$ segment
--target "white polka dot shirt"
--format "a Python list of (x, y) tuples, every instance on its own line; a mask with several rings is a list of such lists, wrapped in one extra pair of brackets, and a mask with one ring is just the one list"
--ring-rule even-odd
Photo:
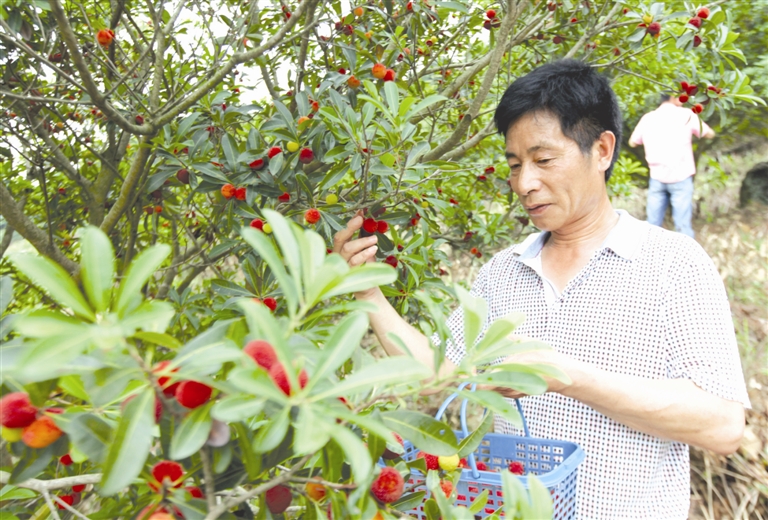
[[(501, 251), (482, 267), (470, 293), (487, 300), (489, 309), (487, 324), (514, 311), (525, 313), (526, 320), (514, 333), (544, 341), (558, 351), (608, 371), (652, 379), (687, 378), (707, 392), (749, 406), (727, 295), (712, 261), (694, 239), (639, 221), (620, 209), (620, 220), (587, 265), (570, 281), (561, 294), (548, 297), (535, 260), (548, 237), (548, 232), (531, 235), (522, 243)], [(687, 444), (666, 440), (629, 428), (576, 400), (554, 393), (521, 398), (531, 436), (575, 442), (586, 451), (586, 460), (579, 466), (577, 486), (577, 519), (684, 519), (688, 516), (690, 496), (689, 450)], [(457, 309), (446, 322), (456, 341), (447, 343), (446, 356), (458, 365), (464, 354), (462, 309)], [(495, 432), (522, 435), (512, 424), (496, 416)], [(432, 342), (439, 344), (436, 334)]]

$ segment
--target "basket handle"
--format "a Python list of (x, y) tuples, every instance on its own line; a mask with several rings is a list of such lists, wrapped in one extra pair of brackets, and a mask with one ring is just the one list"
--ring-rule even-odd
[[(466, 417), (466, 411), (468, 399), (464, 397), (460, 409), (460, 417), (461, 431), (465, 437), (469, 435)], [(441, 419), (449, 404), (459, 396), (458, 392), (449, 396), (441, 405), (435, 417), (438, 421)], [(529, 438), (530, 436), (527, 424), (519, 399), (514, 400), (522, 420), (524, 435)], [(468, 456), (468, 462), (472, 471), (473, 478), (479, 478), (479, 472), (476, 465), (474, 454), (473, 453)], [(458, 390), (463, 390), (469, 383), (464, 382), (459, 385)], [(473, 382), (471, 386), (471, 391), (475, 391), (477, 385)], [(483, 415), (488, 412), (486, 407)]]

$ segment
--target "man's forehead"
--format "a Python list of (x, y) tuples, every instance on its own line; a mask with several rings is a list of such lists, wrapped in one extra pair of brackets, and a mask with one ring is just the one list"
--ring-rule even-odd
[(529, 146), (519, 151), (512, 140), (508, 139), (505, 154), (506, 158), (518, 157), (518, 153), (523, 155), (535, 153), (539, 151), (553, 150), (561, 148), (555, 143), (547, 139), (537, 140), (532, 143), (521, 143)]

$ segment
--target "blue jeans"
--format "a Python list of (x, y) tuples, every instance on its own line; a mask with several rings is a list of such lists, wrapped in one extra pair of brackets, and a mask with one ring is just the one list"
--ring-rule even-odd
[(693, 238), (694, 234), (691, 223), (692, 215), (693, 181), (693, 176), (679, 182), (666, 184), (654, 179), (650, 179), (647, 200), (647, 222), (657, 226), (661, 226), (665, 216), (668, 203), (671, 202), (674, 225), (677, 231)]

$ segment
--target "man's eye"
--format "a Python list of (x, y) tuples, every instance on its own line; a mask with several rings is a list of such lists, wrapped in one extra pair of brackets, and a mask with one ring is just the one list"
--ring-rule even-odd
[(520, 169), (521, 165), (519, 164), (512, 164), (514, 165), (510, 165), (511, 172), (512, 171), (516, 171)]
[(542, 164), (546, 164), (550, 162), (552, 160), (550, 159), (541, 159), (537, 161), (539, 162), (537, 163)]

